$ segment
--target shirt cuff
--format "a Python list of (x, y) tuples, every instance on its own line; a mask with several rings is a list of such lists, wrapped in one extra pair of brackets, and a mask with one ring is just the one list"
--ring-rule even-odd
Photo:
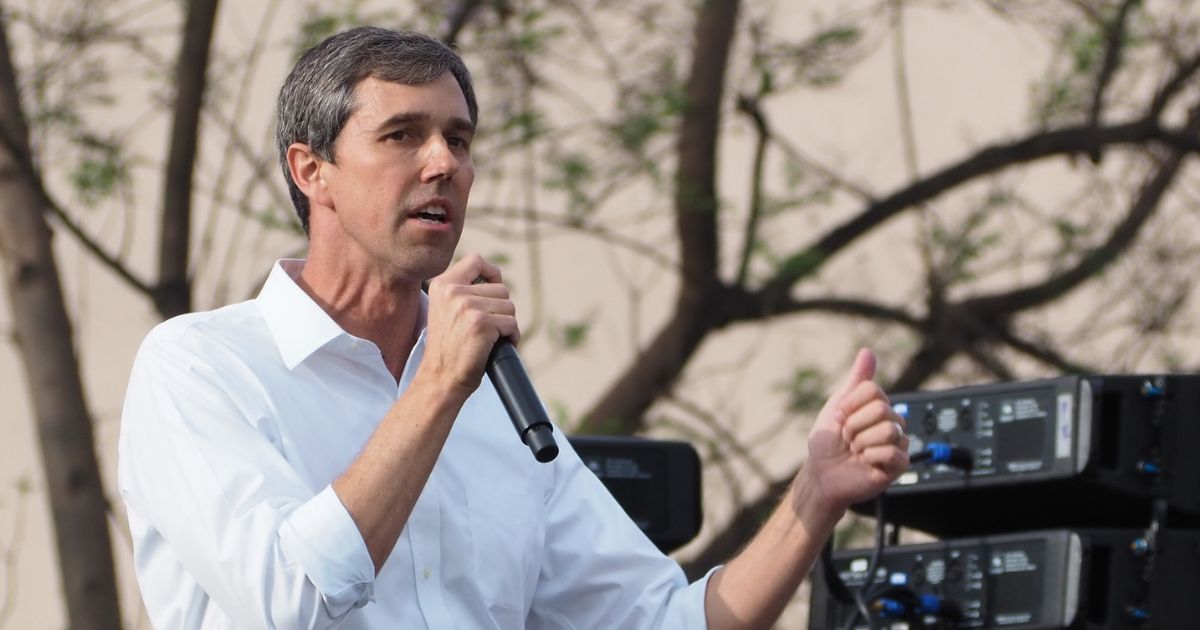
[(300, 567), (320, 593), (330, 615), (336, 618), (342, 616), (351, 608), (359, 608), (372, 601), (375, 575), (374, 566), (362, 536), (352, 518), (330, 485), (321, 492), (290, 513), (283, 522), (280, 529), (281, 548), (286, 557)]
[(683, 588), (672, 593), (670, 605), (668, 605), (665, 617), (659, 627), (664, 628), (707, 628), (706, 607), (706, 593), (709, 580), (714, 573), (721, 569), (723, 564), (712, 568), (701, 578)]

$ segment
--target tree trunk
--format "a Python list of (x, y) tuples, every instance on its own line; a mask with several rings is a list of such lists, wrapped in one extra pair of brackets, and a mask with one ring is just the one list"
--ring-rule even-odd
[(51, 234), (29, 154), (28, 134), (7, 39), (7, 20), (0, 23), (0, 126), (3, 132), (0, 155), (0, 256), (3, 260), (4, 279), (14, 320), (14, 331), (36, 415), (45, 476), (54, 521), (60, 569), (71, 629), (119, 629), (121, 625), (105, 498), (93, 445), (92, 429), (51, 244)]
[(687, 104), (681, 122), (676, 151), (679, 161), (675, 182), (674, 212), (681, 251), (682, 283), (672, 318), (586, 415), (578, 430), (593, 433), (633, 433), (643, 425), (642, 416), (652, 403), (672, 386), (714, 325), (716, 301), (724, 294), (718, 275), (720, 246), (717, 228), (716, 162), (720, 111), (729, 52), (734, 38), (739, 4), (738, 0), (709, 0), (701, 4), (694, 32), (694, 56), (685, 89)]

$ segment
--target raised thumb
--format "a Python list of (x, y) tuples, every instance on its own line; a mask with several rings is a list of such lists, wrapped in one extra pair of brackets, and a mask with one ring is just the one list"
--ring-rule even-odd
[(861, 348), (858, 352), (854, 361), (849, 371), (844, 378), (837, 394), (838, 399), (849, 393), (855, 386), (864, 381), (870, 380), (874, 377), (876, 369), (876, 357), (870, 349)]

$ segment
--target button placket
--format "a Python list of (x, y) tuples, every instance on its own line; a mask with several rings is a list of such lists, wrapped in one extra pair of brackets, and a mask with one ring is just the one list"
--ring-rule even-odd
[(434, 568), (441, 565), (441, 516), (440, 495), (436, 474), (431, 475), (409, 518), (409, 538), (413, 559), (414, 579), (420, 608), (430, 628), (451, 628), (455, 627), (446, 602), (440, 580), (434, 580)]

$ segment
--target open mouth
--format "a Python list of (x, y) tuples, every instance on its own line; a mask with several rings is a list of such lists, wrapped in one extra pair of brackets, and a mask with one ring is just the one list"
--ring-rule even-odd
[(427, 206), (418, 209), (413, 215), (419, 220), (426, 223), (443, 224), (448, 221), (448, 216), (444, 208), (433, 206)]

